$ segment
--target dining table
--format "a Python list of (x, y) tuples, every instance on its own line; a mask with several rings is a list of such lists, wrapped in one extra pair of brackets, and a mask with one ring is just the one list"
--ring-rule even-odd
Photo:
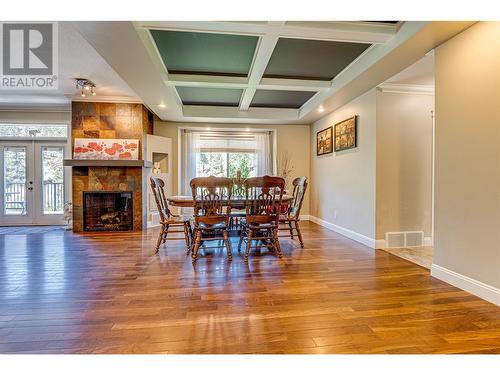
[[(167, 197), (168, 204), (175, 207), (193, 207), (194, 203), (192, 196), (184, 195), (174, 195), (174, 196)], [(236, 209), (245, 209), (245, 196), (235, 196), (230, 198), (230, 204), (231, 208)], [(293, 196), (285, 194), (282, 197), (282, 204), (285, 205), (289, 204), (293, 200)]]

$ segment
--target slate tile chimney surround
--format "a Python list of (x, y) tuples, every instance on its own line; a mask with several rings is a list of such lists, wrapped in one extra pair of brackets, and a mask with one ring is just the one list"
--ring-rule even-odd
[[(65, 165), (72, 165), (73, 228), (74, 232), (143, 230), (146, 226), (147, 172), (146, 163), (137, 162), (124, 164), (119, 161), (110, 161), (102, 162), (77, 160), (66, 160)], [(153, 134), (153, 114), (141, 104), (133, 103), (112, 103), (72, 102), (72, 111), (71, 135), (73, 144), (75, 138), (128, 139), (139, 139), (139, 159), (143, 160), (145, 153), (145, 138), (147, 134)]]

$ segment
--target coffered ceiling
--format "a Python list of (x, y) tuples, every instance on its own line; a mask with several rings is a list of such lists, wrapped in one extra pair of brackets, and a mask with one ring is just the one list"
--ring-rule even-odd
[(74, 22), (75, 27), (141, 98), (148, 107), (164, 120), (178, 121), (264, 123), (309, 123), (348, 100), (377, 85), (419, 59), (437, 45), (470, 25), (466, 22), (309, 22), (288, 21), (249, 22), (163, 21), (159, 22)]
[(152, 59), (160, 70), (165, 82), (174, 88), (182, 106), (196, 105), (201, 114), (204, 107), (231, 107), (241, 115), (253, 108), (258, 112), (262, 108), (291, 110), (296, 112), (319, 92), (328, 88), (334, 78), (373, 45), (382, 43), (393, 37), (397, 31), (398, 24), (360, 22), (356, 23), (298, 22), (137, 22), (135, 26)]

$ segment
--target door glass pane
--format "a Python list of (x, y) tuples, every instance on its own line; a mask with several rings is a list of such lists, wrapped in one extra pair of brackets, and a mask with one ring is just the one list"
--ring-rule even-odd
[(64, 156), (63, 147), (42, 147), (42, 182), (43, 192), (42, 196), (43, 202), (43, 214), (62, 214), (64, 205), (64, 180), (63, 157)]
[(4, 150), (4, 203), (4, 211), (5, 215), (27, 215), (26, 194), (26, 147), (5, 147)]

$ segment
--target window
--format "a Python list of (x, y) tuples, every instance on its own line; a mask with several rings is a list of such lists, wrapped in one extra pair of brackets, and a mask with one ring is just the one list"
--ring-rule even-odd
[(201, 134), (199, 142), (199, 152), (196, 157), (196, 177), (214, 176), (221, 177), (236, 177), (239, 170), (242, 178), (253, 177), (257, 175), (257, 167), (256, 140), (254, 135), (223, 134), (205, 135)]
[(243, 132), (215, 131), (205, 132), (186, 130), (182, 133), (183, 141), (183, 152), (182, 189), (184, 194), (190, 194), (189, 183), (192, 178), (212, 176), (233, 178), (240, 174), (241, 178), (253, 177), (273, 173), (273, 162), (271, 144), (272, 132)]
[(0, 137), (67, 137), (68, 127), (64, 124), (0, 124)]

